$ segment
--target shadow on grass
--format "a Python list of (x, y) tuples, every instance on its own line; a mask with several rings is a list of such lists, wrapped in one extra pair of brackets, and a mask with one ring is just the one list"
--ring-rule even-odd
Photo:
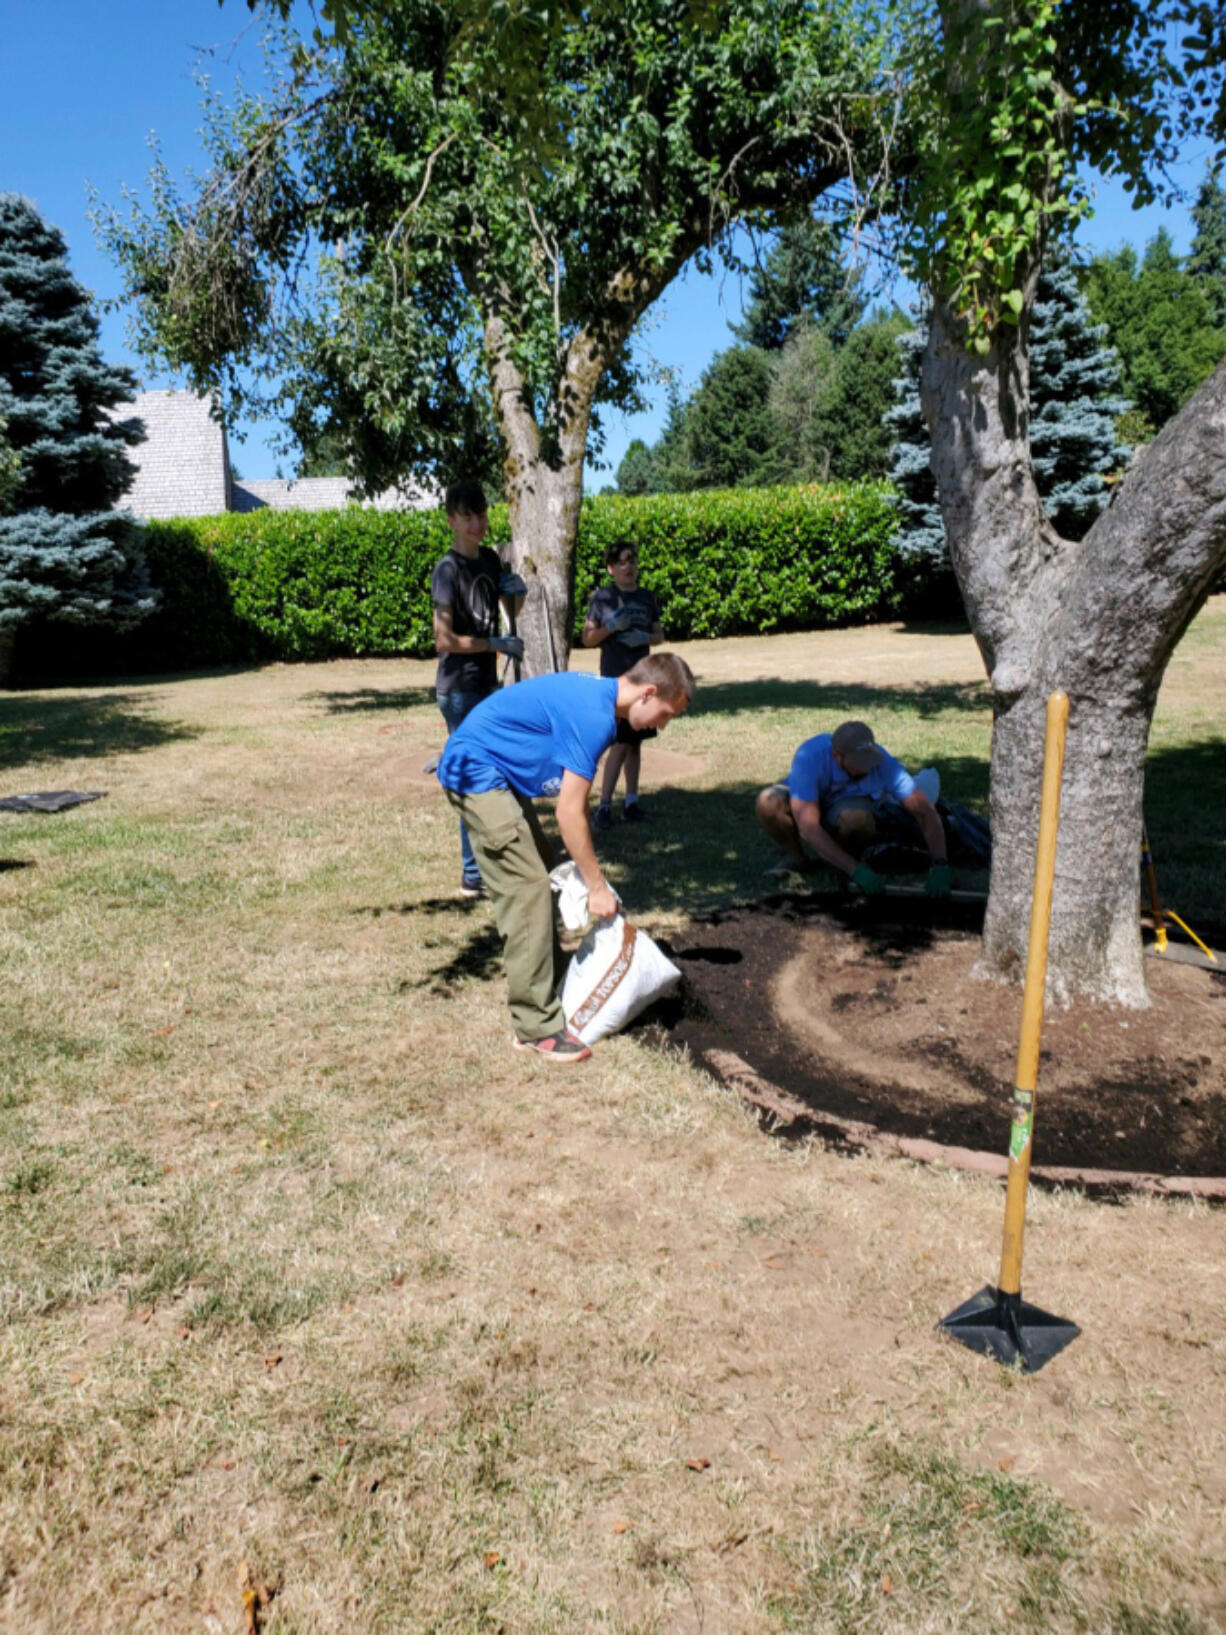
[(306, 695), (306, 701), (318, 703), (329, 714), (353, 714), (361, 712), (374, 713), (406, 710), (435, 704), (436, 696), (433, 687), (410, 687), (401, 689), (383, 689), (367, 688), (348, 691), (323, 691)]
[(912, 712), (925, 719), (951, 711), (980, 714), (991, 711), (987, 682), (881, 686), (868, 683), (823, 683), (816, 681), (766, 678), (741, 682), (700, 683), (690, 713), (693, 717), (750, 713), (766, 709), (790, 709), (810, 713), (836, 724), (841, 718), (860, 717), (872, 722), (874, 713), (886, 709)]
[(203, 729), (145, 714), (147, 694), (129, 691), (89, 697), (52, 697), (0, 696), (0, 769), (71, 759), (91, 759), (106, 755), (154, 749), (168, 743), (201, 737)]
[(403, 991), (427, 989), (438, 997), (449, 997), (456, 984), (466, 980), (487, 980), (496, 976), (502, 971), (502, 940), (495, 925), (489, 921), (474, 930), (451, 958), (433, 969), (425, 977), (401, 984)]

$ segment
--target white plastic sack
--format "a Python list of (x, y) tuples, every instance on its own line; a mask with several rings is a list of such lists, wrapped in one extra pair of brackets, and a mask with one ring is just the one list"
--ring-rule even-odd
[(588, 891), (576, 864), (571, 860), (553, 868), (550, 874), (551, 889), (559, 896), (559, 906), (562, 920), (568, 930), (582, 932), (588, 928), (590, 921), (588, 902)]
[(568, 968), (560, 996), (569, 1028), (589, 1045), (607, 1034), (620, 1030), (651, 1004), (672, 989), (680, 979), (681, 971), (664, 955), (651, 938), (620, 915), (589, 929)]

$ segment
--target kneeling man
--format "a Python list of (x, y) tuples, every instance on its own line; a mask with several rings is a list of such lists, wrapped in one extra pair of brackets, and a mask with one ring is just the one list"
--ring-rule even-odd
[(617, 679), (568, 672), (539, 677), (492, 694), (467, 715), (448, 740), (436, 773), (449, 799), (466, 826), (502, 937), (515, 1045), (557, 1063), (587, 1060), (591, 1050), (569, 1031), (555, 988), (556, 937), (549, 874), (555, 857), (530, 801), (537, 796), (556, 795), (560, 837), (588, 887), (590, 912), (597, 918), (612, 917), (618, 906), (596, 860), (588, 819), (588, 796), (598, 763), (624, 721), (636, 731), (661, 730), (691, 702), (696, 684), (687, 663), (675, 654), (649, 654)]
[(813, 866), (805, 847), (820, 861), (842, 871), (868, 895), (882, 892), (884, 879), (859, 858), (876, 834), (875, 808), (881, 801), (893, 798), (917, 823), (932, 858), (925, 889), (933, 897), (949, 896), (951, 888), (944, 829), (935, 807), (901, 763), (876, 743), (871, 729), (864, 722), (846, 721), (831, 734), (819, 734), (802, 743), (794, 757), (788, 781), (763, 790), (756, 800), (756, 814), (763, 829), (783, 850), (791, 866), (805, 871)]

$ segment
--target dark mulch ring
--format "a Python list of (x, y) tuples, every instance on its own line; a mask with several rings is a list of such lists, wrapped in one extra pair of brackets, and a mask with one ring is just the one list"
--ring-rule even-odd
[[(1006, 1155), (1021, 1013), (1021, 992), (972, 975), (979, 948), (981, 905), (892, 898), (884, 902), (778, 897), (711, 917), (667, 945), (685, 975), (680, 997), (652, 1018), (670, 1040), (710, 1063), (712, 1052), (733, 1051), (761, 1075), (817, 1111), (867, 1123), (884, 1132)], [(1226, 1176), (1226, 974), (1151, 957), (1146, 966), (1153, 1006), (1142, 1013), (1080, 1003), (1066, 1009), (1048, 1008), (1044, 1021), (1034, 1143), (1035, 1165), (1135, 1171), (1174, 1176)]]

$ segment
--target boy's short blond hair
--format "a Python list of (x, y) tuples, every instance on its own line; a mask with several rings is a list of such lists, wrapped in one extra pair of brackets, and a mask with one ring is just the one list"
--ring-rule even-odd
[(669, 702), (675, 702), (684, 697), (687, 706), (692, 702), (696, 689), (695, 677), (685, 660), (673, 653), (653, 653), (639, 660), (625, 675), (624, 679), (636, 685), (654, 685), (659, 696)]

